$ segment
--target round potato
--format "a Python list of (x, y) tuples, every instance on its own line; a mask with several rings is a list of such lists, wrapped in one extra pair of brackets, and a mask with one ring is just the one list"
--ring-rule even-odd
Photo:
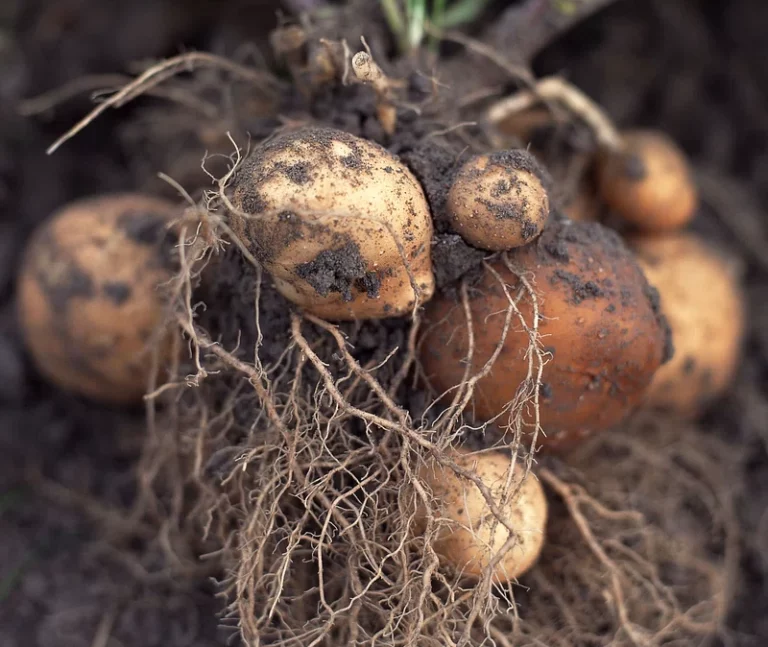
[(434, 290), (431, 256), (432, 219), (422, 188), (406, 166), (379, 145), (340, 131), (320, 128), (306, 128), (280, 136), (257, 149), (242, 165), (233, 181), (233, 203), (237, 211), (231, 214), (232, 228), (270, 272), (279, 291), (291, 301), (317, 316), (333, 320), (371, 319), (403, 315), (431, 297)]
[(18, 311), (25, 342), (40, 372), (61, 388), (98, 400), (111, 403), (132, 403), (140, 401), (147, 387), (152, 362), (150, 352), (166, 314), (159, 285), (169, 280), (176, 268), (174, 259), (176, 239), (168, 230), (168, 226), (180, 213), (174, 204), (143, 195), (127, 194), (91, 198), (70, 204), (57, 213), (35, 232), (25, 252), (18, 285)]
[(631, 131), (622, 136), (623, 147), (618, 151), (607, 151), (600, 156), (597, 175), (600, 194), (605, 202), (622, 220), (643, 232), (669, 232), (683, 228), (693, 218), (698, 202), (698, 194), (684, 154), (671, 139), (660, 133), (653, 131)]
[[(495, 420), (502, 427), (511, 415), (505, 410), (528, 375), (529, 336), (515, 316), (505, 339), (502, 331), (509, 303), (501, 281), (507, 286), (509, 295), (517, 295), (520, 287), (519, 272), (531, 278), (539, 302), (541, 342), (550, 360), (544, 365), (540, 397), (541, 423), (546, 436), (539, 441), (548, 450), (566, 450), (586, 436), (620, 422), (641, 401), (655, 373), (669, 353), (668, 327), (659, 311), (656, 292), (649, 285), (634, 258), (616, 233), (596, 223), (580, 223), (567, 221), (553, 223), (535, 243), (507, 254), (512, 272), (503, 259), (496, 260), (489, 268), (468, 292), (475, 348), (469, 361), (470, 376), (479, 373), (501, 343), (501, 352), (488, 375), (477, 382), (470, 408), (479, 421)], [(463, 307), (452, 298), (444, 296), (434, 299), (426, 310), (420, 356), (426, 377), (438, 393), (445, 393), (463, 382), (470, 348), (467, 322)], [(533, 322), (533, 307), (530, 297), (521, 298), (517, 305), (529, 327)], [(530, 423), (533, 413), (530, 404), (525, 419)]]
[(659, 290), (662, 308), (671, 327), (675, 353), (673, 359), (658, 371), (652, 383), (647, 400), (649, 406), (668, 410), (684, 416), (693, 416), (728, 387), (738, 366), (745, 324), (745, 305), (743, 293), (733, 270), (714, 249), (694, 234), (679, 234), (635, 237), (631, 241), (649, 282)]
[(549, 216), (549, 198), (543, 182), (543, 172), (531, 154), (522, 150), (510, 150), (475, 156), (462, 165), (448, 193), (447, 206), (452, 228), (468, 243), (479, 248), (492, 251), (504, 251), (527, 244), (540, 234)]
[[(510, 530), (497, 519), (480, 489), (470, 480), (457, 475), (455, 471), (432, 460), (420, 470), (420, 477), (434, 498), (433, 514), (440, 522), (432, 546), (446, 564), (468, 577), (479, 578), (510, 539)], [(509, 457), (500, 453), (469, 455), (458, 453), (451, 457), (460, 468), (475, 475), (489, 490), (504, 519), (514, 530), (514, 539), (493, 569), (492, 576), (495, 582), (500, 583), (513, 581), (531, 568), (538, 558), (544, 543), (548, 507), (542, 486), (531, 472), (523, 478), (523, 469), (517, 465), (513, 466)], [(417, 520), (424, 526), (424, 510), (420, 508)], [(510, 468), (512, 473), (507, 485)]]

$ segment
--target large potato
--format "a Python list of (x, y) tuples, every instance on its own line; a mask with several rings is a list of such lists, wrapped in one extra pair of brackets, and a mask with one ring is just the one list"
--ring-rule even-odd
[[(509, 539), (511, 533), (494, 515), (482, 493), (475, 483), (458, 475), (451, 468), (443, 466), (433, 460), (421, 469), (420, 476), (434, 498), (433, 513), (440, 523), (432, 546), (444, 562), (467, 576), (479, 578)], [(531, 472), (522, 480), (523, 470), (518, 464), (513, 467), (509, 457), (499, 452), (475, 455), (457, 454), (452, 457), (459, 467), (476, 475), (489, 490), (504, 519), (514, 530), (515, 543), (505, 552), (493, 569), (493, 579), (497, 582), (513, 581), (531, 568), (537, 559), (544, 543), (547, 518), (547, 503), (542, 486)], [(509, 489), (504, 497), (510, 468), (513, 470)], [(424, 525), (424, 510), (420, 508), (417, 520)]]
[(159, 286), (170, 279), (174, 270), (175, 238), (168, 230), (169, 223), (180, 214), (173, 204), (147, 196), (127, 194), (92, 198), (73, 203), (58, 212), (35, 232), (25, 253), (18, 284), (18, 312), (25, 341), (41, 373), (62, 388), (98, 400), (115, 403), (139, 402), (147, 387), (151, 364), (151, 347), (166, 314)]
[[(541, 421), (546, 435), (540, 442), (549, 449), (566, 449), (588, 434), (615, 425), (640, 402), (668, 351), (668, 330), (658, 310), (656, 292), (651, 289), (633, 257), (615, 233), (598, 224), (567, 221), (551, 225), (535, 243), (507, 254), (511, 263), (533, 280), (539, 301), (541, 342), (551, 357), (543, 370), (543, 383), (540, 391)], [(438, 394), (454, 388), (464, 380), (469, 348), (469, 335), (464, 311), (454, 298), (443, 296), (432, 301), (426, 311), (420, 357), (427, 378)], [(491, 373), (477, 383), (470, 410), (480, 422), (502, 416), (497, 422), (504, 426), (509, 416), (503, 412), (528, 374), (529, 336), (515, 318)], [(497, 278), (487, 269), (477, 284), (469, 290), (475, 349), (470, 362), (471, 374), (478, 374), (500, 343), (508, 300)], [(521, 283), (500, 259), (491, 264), (515, 296)], [(534, 322), (531, 300), (525, 297), (517, 304), (529, 326)], [(530, 423), (532, 411), (529, 405), (526, 418)]]
[(692, 233), (637, 237), (631, 241), (650, 283), (658, 289), (662, 307), (671, 327), (675, 353), (674, 358), (657, 372), (648, 395), (648, 404), (687, 416), (699, 413), (704, 405), (723, 392), (731, 382), (738, 364), (745, 323), (745, 307), (744, 298), (734, 271), (713, 248)]
[(431, 298), (434, 288), (430, 248), (432, 225), (428, 204), (421, 187), (408, 168), (380, 146), (340, 131), (320, 128), (306, 128), (283, 135), (261, 146), (243, 163), (233, 182), (233, 202), (238, 212), (231, 215), (232, 227), (269, 271), (279, 291), (297, 305), (318, 316), (336, 320), (378, 318), (408, 314), (417, 302)]

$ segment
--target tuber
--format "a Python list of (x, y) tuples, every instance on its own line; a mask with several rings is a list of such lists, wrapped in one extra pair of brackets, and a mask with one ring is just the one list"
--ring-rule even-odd
[(434, 288), (431, 255), (432, 218), (423, 190), (408, 168), (384, 148), (344, 132), (323, 128), (303, 128), (280, 136), (262, 145), (245, 161), (233, 179), (231, 227), (272, 276), (279, 291), (292, 302), (313, 314), (331, 320), (374, 319), (407, 314), (419, 303), (431, 298)]
[[(40, 372), (63, 389), (98, 400), (111, 403), (132, 403), (140, 401), (147, 387), (152, 365), (151, 346), (166, 315), (164, 302), (158, 286), (170, 279), (174, 270), (175, 238), (169, 231), (168, 226), (180, 213), (172, 203), (140, 194), (125, 194), (90, 198), (69, 204), (38, 228), (25, 251), (18, 284), (18, 313), (25, 342)], [(170, 337), (162, 335), (161, 356)]]

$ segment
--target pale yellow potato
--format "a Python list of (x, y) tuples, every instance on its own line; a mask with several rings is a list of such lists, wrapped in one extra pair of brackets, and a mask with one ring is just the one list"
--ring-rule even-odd
[[(498, 522), (481, 491), (476, 484), (433, 460), (420, 469), (420, 477), (434, 497), (433, 514), (438, 523), (438, 530), (432, 544), (435, 551), (447, 565), (469, 577), (479, 578), (509, 540), (510, 533), (506, 526)], [(524, 472), (522, 466), (514, 465), (509, 491), (513, 496), (504, 496), (509, 471), (512, 467), (510, 457), (498, 452), (473, 455), (456, 452), (453, 459), (459, 467), (476, 475), (489, 490), (504, 519), (514, 530), (514, 543), (510, 545), (493, 569), (493, 580), (498, 583), (513, 581), (531, 568), (538, 558), (544, 544), (548, 507), (542, 486), (531, 472), (522, 480)], [(421, 508), (418, 521), (424, 526), (425, 513)]]
[(314, 315), (333, 320), (373, 319), (408, 314), (418, 302), (423, 303), (433, 296), (434, 286), (431, 258), (432, 222), (429, 207), (420, 184), (405, 165), (379, 145), (344, 132), (321, 128), (306, 128), (283, 135), (261, 146), (244, 162), (233, 181), (233, 203), (237, 211), (231, 214), (231, 227), (269, 271), (279, 291), (291, 301)]
[(651, 233), (670, 232), (681, 229), (693, 218), (698, 202), (698, 193), (684, 154), (672, 140), (661, 133), (653, 131), (629, 131), (622, 136), (622, 150), (603, 153), (599, 159), (597, 177), (600, 194), (605, 202), (620, 218), (640, 231)]
[(180, 212), (173, 203), (140, 194), (125, 194), (95, 197), (68, 205), (39, 227), (26, 248), (18, 282), (17, 302), (20, 325), (27, 346), (41, 373), (61, 388), (96, 400), (113, 403), (139, 403), (146, 390), (152, 365), (152, 352), (155, 343), (160, 343), (160, 356), (166, 358), (170, 349), (170, 336), (159, 333), (166, 316), (166, 306), (160, 286), (171, 278), (175, 270), (176, 237), (168, 228)]
[(671, 411), (684, 416), (695, 416), (704, 406), (728, 387), (738, 366), (745, 326), (745, 303), (743, 294), (733, 268), (714, 249), (691, 232), (665, 235), (635, 237), (631, 242), (649, 282), (658, 289), (662, 309), (671, 327), (674, 355), (668, 363), (660, 367), (653, 380), (647, 398), (647, 406)]
[(458, 172), (448, 193), (447, 206), (452, 228), (470, 245), (490, 251), (500, 251), (509, 250), (529, 243), (541, 233), (549, 216), (549, 199), (541, 178), (538, 164), (530, 153), (522, 150), (509, 150), (476, 156), (467, 161)]

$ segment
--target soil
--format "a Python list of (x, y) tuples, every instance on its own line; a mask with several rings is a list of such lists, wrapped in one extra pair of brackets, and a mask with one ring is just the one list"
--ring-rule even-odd
[[(226, 644), (233, 634), (216, 620), (221, 606), (206, 572), (179, 574), (170, 585), (160, 547), (119, 541), (122, 518), (113, 512), (128, 505), (135, 495), (132, 469), (140, 448), (144, 412), (99, 407), (51, 388), (37, 375), (21, 345), (14, 313), (14, 282), (24, 244), (37, 224), (65, 202), (95, 193), (129, 190), (147, 178), (130, 157), (131, 146), (116, 135), (119, 125), (143, 104), (103, 117), (51, 157), (44, 149), (88, 108), (86, 99), (76, 99), (31, 120), (16, 112), (17, 102), (86, 74), (125, 73), (136, 59), (170, 56), (190, 47), (229, 54), (249, 39), (263, 47), (279, 2), (233, 2), (226, 12), (215, 1), (147, 0), (106, 3), (95, 0), (19, 0), (0, 6), (0, 401), (0, 642), (1, 646), (202, 646)], [(762, 30), (768, 10), (761, 0), (710, 3), (705, 0), (619, 0), (538, 55), (537, 74), (562, 73), (602, 105), (620, 125), (661, 128), (678, 141), (694, 162), (704, 199), (694, 227), (730, 251), (742, 269), (751, 308), (749, 339), (737, 385), (705, 416), (708, 429), (746, 450), (747, 490), (739, 495), (739, 512), (744, 531), (742, 574), (729, 624), (733, 645), (761, 645), (768, 636), (768, 586), (768, 540), (764, 521), (768, 503), (768, 310), (765, 296), (768, 289), (768, 223), (761, 213), (768, 203), (768, 185), (763, 180), (768, 161), (768, 72), (763, 65), (768, 49)], [(446, 153), (437, 169), (420, 166), (421, 156), (404, 142), (402, 156), (422, 182), (436, 212), (445, 199), (444, 174), (456, 165), (456, 156)], [(454, 261), (440, 266), (439, 285), (454, 280), (457, 265), (469, 269), (483, 257), (438, 225), (439, 241), (434, 254)], [(359, 113), (338, 126), (383, 141), (384, 135), (368, 117), (373, 107), (361, 105)], [(362, 325), (356, 341), (375, 355), (380, 331)], [(214, 287), (220, 299), (236, 299), (241, 292), (222, 279)], [(286, 315), (277, 311), (267, 328), (286, 331)], [(303, 6), (320, 2), (292, 0), (284, 5)], [(226, 322), (233, 331), (253, 322)], [(380, 33), (368, 39), (375, 51)], [(280, 342), (267, 346), (279, 355)]]

